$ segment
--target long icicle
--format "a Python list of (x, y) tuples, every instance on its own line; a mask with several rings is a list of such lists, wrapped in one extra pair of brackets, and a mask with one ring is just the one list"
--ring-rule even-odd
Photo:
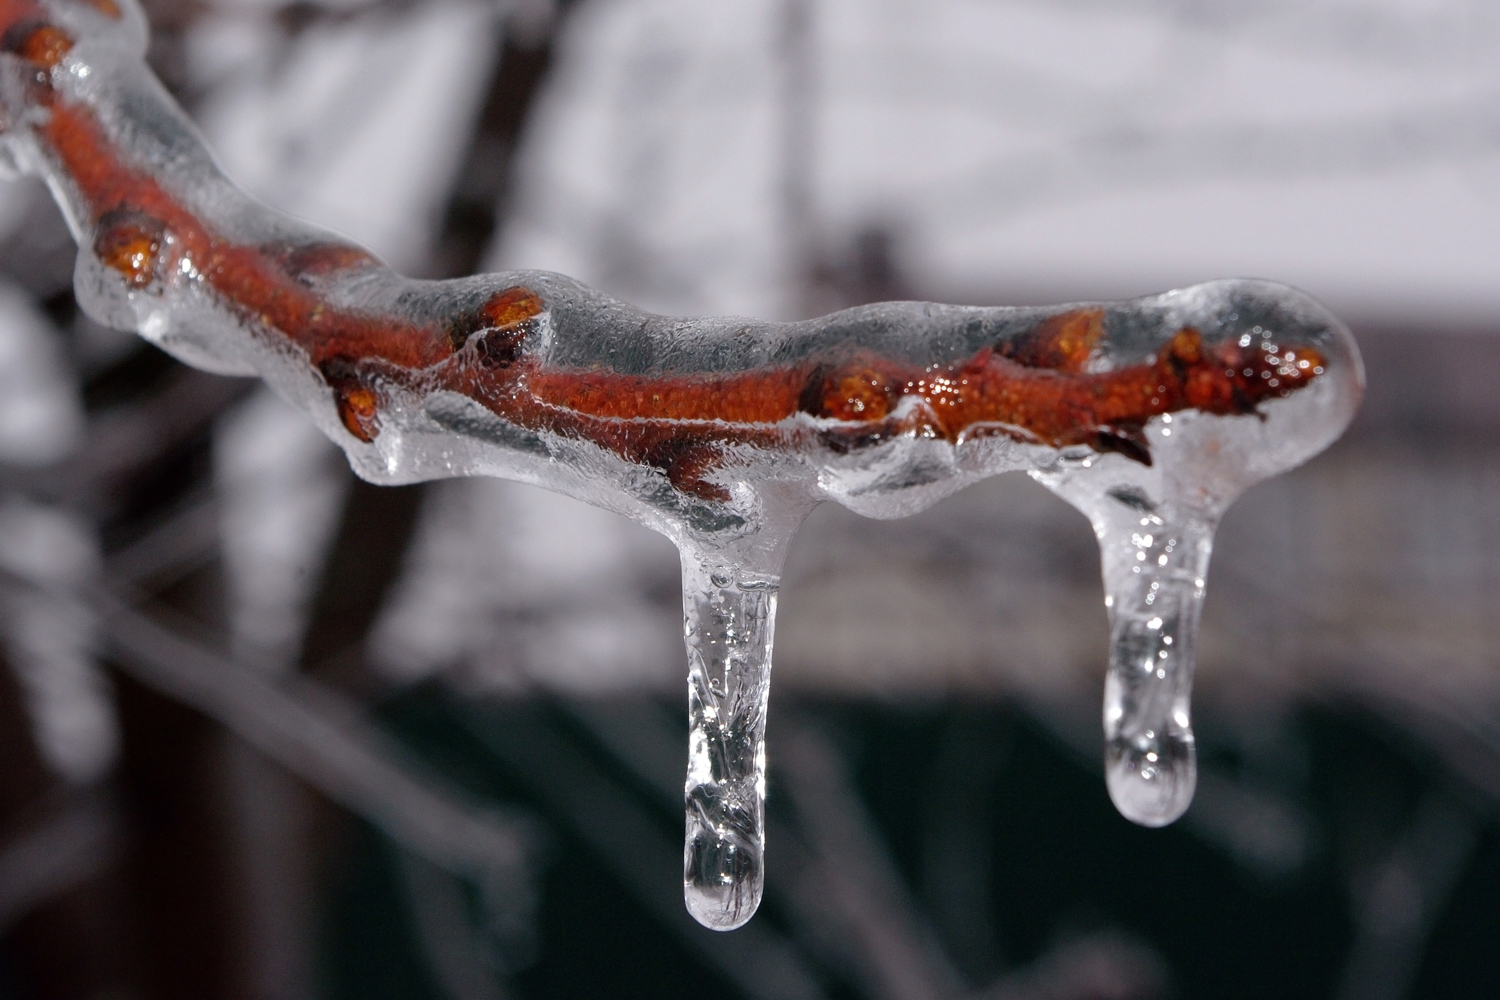
[(748, 573), (735, 564), (703, 563), (685, 552), (683, 582), (685, 634), (689, 661), (689, 760), (685, 791), (684, 895), (687, 908), (701, 924), (721, 931), (741, 926), (757, 909), (762, 895), (764, 872), (764, 806), (766, 783), (765, 737), (775, 615), (780, 581), (777, 576)]

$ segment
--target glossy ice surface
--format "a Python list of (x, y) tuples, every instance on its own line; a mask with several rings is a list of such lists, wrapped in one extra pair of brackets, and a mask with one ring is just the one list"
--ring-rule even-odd
[(916, 303), (882, 303), (799, 323), (652, 316), (554, 273), (520, 272), (433, 283), (400, 277), (360, 248), (255, 204), (220, 173), (198, 134), (144, 66), (145, 21), (129, 0), (0, 1), (2, 148), (13, 169), (46, 177), (81, 246), (75, 281), (79, 301), (94, 318), (139, 333), (186, 362), (215, 372), (257, 374), (312, 416), (366, 479), (387, 483), (484, 474), (532, 482), (628, 515), (672, 537), (682, 554), (691, 718), (684, 881), (689, 910), (705, 925), (726, 930), (747, 921), (761, 898), (766, 705), (779, 573), (793, 532), (816, 503), (831, 499), (872, 517), (903, 517), (982, 477), (1024, 469), (1089, 515), (1099, 538), (1113, 636), (1104, 712), (1109, 790), (1123, 814), (1147, 826), (1170, 823), (1189, 805), (1196, 776), (1189, 704), (1192, 652), (1215, 522), (1245, 487), (1301, 463), (1336, 439), (1353, 414), (1363, 385), (1358, 354), (1346, 329), (1307, 296), (1270, 283), (1229, 280), (1124, 303), (1045, 309), (983, 309)]

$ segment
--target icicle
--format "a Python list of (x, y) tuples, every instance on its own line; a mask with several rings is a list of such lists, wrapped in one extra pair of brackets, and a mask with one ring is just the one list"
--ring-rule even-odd
[(1065, 458), (1031, 474), (1088, 515), (1099, 540), (1105, 604), (1110, 620), (1109, 672), (1104, 680), (1104, 773), (1111, 797), (1123, 817), (1144, 826), (1167, 826), (1188, 810), (1197, 781), (1197, 753), (1193, 737), (1193, 680), (1194, 650), (1217, 517), (1213, 511), (1188, 511), (1157, 471), (1117, 457), (1095, 455), (1071, 462)]
[[(1222, 513), (1249, 486), (1294, 467), (1335, 439), (1351, 416), (1363, 385), (1360, 363), (1342, 342), (1330, 341), (1342, 351), (1336, 376), (1324, 379), (1314, 391), (1286, 398), (1250, 419), (1217, 417), (1198, 412), (1163, 414), (1144, 426), (1137, 441), (1148, 462), (1118, 454), (1064, 448), (1030, 473), (1090, 518), (1099, 544), (1111, 638), (1103, 711), (1106, 779), (1111, 798), (1123, 816), (1144, 826), (1157, 827), (1176, 821), (1191, 804), (1196, 782), (1196, 751), (1191, 719), (1191, 693), (1198, 628), (1215, 529)], [(1257, 350), (1270, 364), (1264, 382), (1300, 359), (1274, 342), (1264, 326), (1247, 323), (1223, 339), (1245, 350)]]
[(803, 489), (787, 484), (764, 484), (759, 491), (737, 489), (744, 527), (716, 532), (690, 532), (676, 536), (681, 555), (690, 732), (685, 786), (684, 897), (688, 911), (703, 925), (714, 930), (731, 930), (744, 924), (756, 912), (762, 896), (764, 877), (764, 810), (767, 760), (765, 738), (775, 620), (781, 571), (792, 536), (816, 502)]
[(1090, 516), (1100, 547), (1111, 641), (1103, 710), (1106, 780), (1112, 800), (1123, 816), (1144, 826), (1159, 827), (1175, 821), (1190, 806), (1196, 782), (1196, 755), (1190, 704), (1196, 638), (1216, 517), (1214, 512), (1184, 510), (1180, 499), (1150, 470), (1113, 458), (1091, 455), (1074, 464), (1064, 461), (1032, 474)]
[(1112, 642), (1104, 698), (1106, 780), (1112, 800), (1125, 818), (1153, 828), (1175, 821), (1190, 805), (1196, 782), (1196, 756), (1190, 704), (1196, 637), (1212, 540), (1213, 527), (1195, 518), (1177, 518), (1158, 509), (1136, 509), (1133, 502), (1126, 517), (1117, 518), (1099, 535)]
[(703, 925), (720, 931), (739, 927), (755, 913), (762, 895), (766, 774), (765, 732), (779, 576), (747, 572), (734, 564), (702, 563), (691, 551), (683, 552), (684, 627), (689, 659), (689, 761), (685, 792), (684, 896), (689, 911)]
[(1154, 828), (1174, 821), (1190, 806), (1196, 782), (1196, 756), (1190, 701), (1197, 628), (1204, 594), (1204, 580), (1212, 544), (1212, 528), (1193, 519), (1177, 520), (1144, 511), (1130, 531), (1112, 531), (1099, 538), (1111, 629), (1111, 646), (1104, 700), (1106, 777), (1111, 798), (1124, 817)]

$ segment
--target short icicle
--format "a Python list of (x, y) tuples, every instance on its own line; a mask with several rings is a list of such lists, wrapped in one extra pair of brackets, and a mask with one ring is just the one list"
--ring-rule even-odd
[(1112, 526), (1099, 534), (1112, 642), (1103, 705), (1106, 779), (1111, 798), (1122, 815), (1143, 826), (1160, 827), (1177, 820), (1191, 804), (1196, 783), (1196, 752), (1190, 706), (1196, 639), (1212, 542), (1213, 527), (1198, 519), (1163, 516), (1163, 512), (1141, 510), (1124, 526)]
[[(1110, 456), (1061, 457), (1031, 474), (1088, 516), (1099, 543), (1111, 642), (1103, 708), (1106, 781), (1111, 798), (1122, 816), (1145, 827), (1162, 827), (1178, 819), (1191, 804), (1196, 784), (1196, 752), (1190, 706), (1197, 632), (1218, 512), (1228, 502), (1196, 496), (1197, 503), (1183, 503), (1183, 492), (1161, 466), (1145, 467)], [(1171, 426), (1162, 423), (1148, 430), (1160, 458), (1170, 458)]]
[(708, 929), (731, 930), (744, 924), (755, 912), (763, 895), (764, 807), (766, 784), (765, 736), (775, 614), (780, 580), (780, 559), (770, 572), (756, 571), (735, 560), (683, 548), (684, 624), (689, 666), (690, 744), (685, 796), (684, 897), (689, 912)]

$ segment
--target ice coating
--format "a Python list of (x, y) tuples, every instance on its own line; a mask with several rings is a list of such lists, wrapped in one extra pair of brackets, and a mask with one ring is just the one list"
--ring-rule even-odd
[(684, 881), (690, 910), (709, 927), (732, 928), (750, 917), (760, 896), (765, 720), (776, 590), (787, 543), (810, 508), (830, 498), (873, 517), (901, 517), (985, 476), (1026, 469), (1090, 516), (1100, 540), (1113, 636), (1105, 713), (1110, 791), (1124, 814), (1149, 826), (1168, 822), (1187, 807), (1194, 779), (1188, 698), (1194, 637), (1214, 524), (1246, 486), (1298, 464), (1339, 436), (1362, 391), (1358, 355), (1345, 328), (1305, 295), (1264, 282), (1219, 282), (1132, 302), (1043, 309), (988, 309), (892, 302), (798, 323), (654, 317), (556, 274), (520, 272), (438, 282), (401, 278), (357, 246), (256, 204), (220, 173), (195, 130), (144, 66), (145, 21), (130, 0), (0, 0), (0, 148), (14, 168), (46, 178), (79, 241), (76, 294), (92, 317), (141, 334), (188, 363), (224, 373), (257, 374), (314, 418), (366, 479), (393, 484), (455, 475), (495, 475), (539, 484), (631, 516), (673, 538), (682, 553), (692, 721)]
[(685, 796), (687, 830), (684, 853), (684, 886), (687, 908), (700, 923), (719, 930), (736, 928), (757, 910), (763, 886), (765, 767), (765, 729), (772, 637), (779, 579), (774, 576), (749, 575), (736, 565), (684, 565), (685, 630), (689, 653), (690, 744)]

